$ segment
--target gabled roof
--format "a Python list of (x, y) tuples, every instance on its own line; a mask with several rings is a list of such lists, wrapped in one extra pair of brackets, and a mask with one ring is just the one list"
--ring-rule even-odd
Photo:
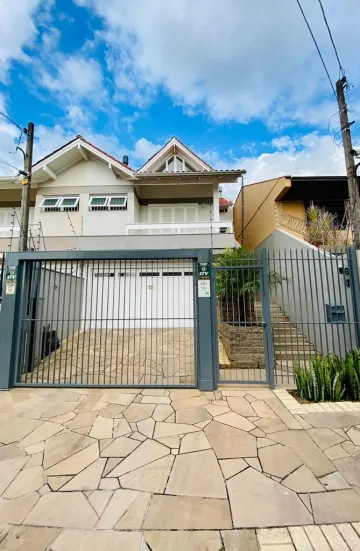
[(134, 172), (134, 170), (119, 160), (98, 147), (87, 140), (80, 135), (78, 135), (72, 140), (71, 140), (59, 148), (55, 150), (51, 153), (47, 155), (35, 163), (33, 166), (34, 167), (41, 163), (45, 160), (61, 151), (66, 148), (71, 144), (73, 144), (77, 142), (85, 144), (96, 150), (110, 159), (121, 165), (126, 169), (128, 169)]
[(173, 152), (173, 153), (177, 152), (183, 154), (191, 160), (197, 164), (195, 165), (201, 169), (199, 170), (206, 171), (210, 171), (214, 170), (211, 166), (202, 159), (194, 152), (190, 149), (184, 144), (178, 138), (174, 136), (156, 153), (151, 157), (148, 160), (138, 171), (139, 173), (148, 172), (151, 167), (157, 165), (164, 159)]
[(122, 175), (125, 179), (135, 179), (135, 171), (117, 159), (83, 138), (79, 135), (75, 138), (41, 159), (33, 165), (32, 170), (33, 178), (39, 182), (44, 181), (50, 178), (56, 180), (56, 173), (82, 159), (87, 160), (89, 155), (93, 156), (104, 162), (108, 163), (109, 167)]

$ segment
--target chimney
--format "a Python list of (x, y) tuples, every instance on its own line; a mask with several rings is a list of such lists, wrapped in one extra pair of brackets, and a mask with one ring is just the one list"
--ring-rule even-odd
[(128, 166), (129, 162), (129, 159), (127, 155), (124, 155), (123, 157), (123, 161), (122, 161), (124, 165)]

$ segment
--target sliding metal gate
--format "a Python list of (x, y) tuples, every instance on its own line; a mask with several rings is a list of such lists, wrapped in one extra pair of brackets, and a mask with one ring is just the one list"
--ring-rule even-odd
[(32, 385), (141, 386), (196, 386), (197, 346), (196, 332), (197, 320), (194, 259), (185, 258), (115, 259), (102, 259), (81, 260), (81, 253), (73, 260), (57, 260), (54, 252), (54, 260), (24, 260), (21, 268), (23, 289), (21, 295), (16, 384)]

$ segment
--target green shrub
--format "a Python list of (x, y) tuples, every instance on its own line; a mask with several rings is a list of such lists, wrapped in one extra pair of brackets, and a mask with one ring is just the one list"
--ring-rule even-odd
[(327, 356), (311, 359), (309, 368), (303, 367), (297, 362), (295, 366), (295, 379), (299, 396), (303, 400), (315, 402), (324, 401), (360, 400), (360, 349), (356, 349), (346, 355), (344, 359), (338, 357), (331, 353)]

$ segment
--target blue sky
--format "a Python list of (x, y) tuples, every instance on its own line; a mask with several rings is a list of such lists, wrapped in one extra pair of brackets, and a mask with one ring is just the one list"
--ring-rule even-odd
[[(37, 127), (35, 157), (39, 158), (79, 134), (118, 157), (128, 153), (132, 167), (138, 167), (174, 134), (217, 168), (238, 167), (248, 170), (247, 182), (256, 181), (284, 174), (344, 174), (343, 153), (329, 134), (328, 127), (336, 142), (340, 142), (338, 116), (336, 102), (295, 0), (150, 0), (31, 0), (0, 0), (0, 107), (23, 126), (32, 119)], [(348, 97), (352, 120), (357, 120), (360, 110), (360, 44), (357, 38), (360, 18), (357, 0), (323, 0), (342, 62), (354, 87)], [(339, 71), (317, 0), (303, 0), (303, 5), (320, 45), (333, 80), (338, 79)], [(0, 157), (17, 166), (21, 164), (21, 158), (10, 154), (18, 131), (2, 119), (0, 125)], [(360, 144), (359, 124), (353, 126), (354, 141)], [(9, 173), (8, 167), (0, 165), (1, 174)]]

